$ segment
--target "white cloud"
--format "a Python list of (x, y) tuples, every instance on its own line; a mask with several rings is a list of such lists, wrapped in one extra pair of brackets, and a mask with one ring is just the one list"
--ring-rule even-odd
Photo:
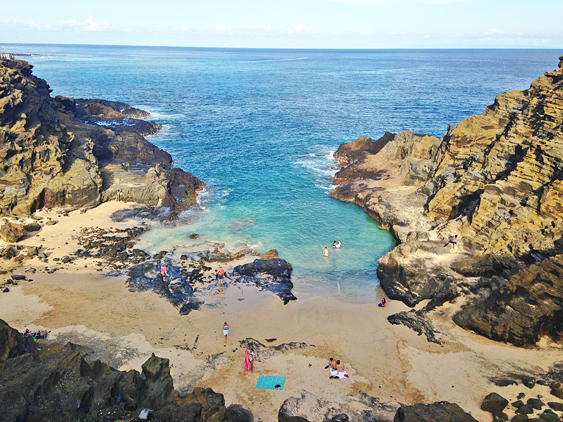
[(34, 22), (27, 22), (15, 19), (3, 22), (7, 29), (22, 30), (47, 31), (61, 31), (84, 32), (94, 32), (107, 30), (110, 26), (109, 20), (105, 20), (104, 22), (95, 22), (92, 15), (88, 14), (87, 19), (84, 21), (71, 20), (65, 21), (60, 21), (55, 24), (38, 24)]
[(301, 33), (305, 31), (306, 25), (304, 24), (297, 24), (295, 26), (294, 24), (292, 31), (291, 29), (290, 33)]
[(218, 31), (222, 33), (226, 31), (227, 29), (227, 28), (226, 24), (223, 24), (223, 25), (217, 28), (217, 32)]

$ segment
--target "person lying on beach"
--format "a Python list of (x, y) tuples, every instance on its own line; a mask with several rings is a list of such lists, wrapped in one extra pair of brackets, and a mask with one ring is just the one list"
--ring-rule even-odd
[(387, 303), (386, 299), (384, 298), (382, 299), (380, 304), (377, 305), (380, 307), (385, 307)]

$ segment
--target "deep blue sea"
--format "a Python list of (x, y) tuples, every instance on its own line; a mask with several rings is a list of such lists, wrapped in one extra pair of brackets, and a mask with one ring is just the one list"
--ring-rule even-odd
[[(376, 300), (377, 260), (394, 247), (391, 235), (384, 231), (357, 206), (340, 202), (327, 196), (336, 167), (331, 155), (339, 145), (365, 135), (376, 139), (388, 131), (395, 132), (408, 129), (441, 137), (449, 125), (483, 111), (503, 91), (527, 88), (539, 75), (556, 68), (561, 50), (277, 50), (33, 45), (2, 45), (0, 50), (34, 55), (26, 58), (35, 66), (34, 74), (47, 80), (56, 95), (100, 98), (125, 102), (151, 112), (153, 120), (163, 125), (163, 130), (149, 140), (172, 154), (175, 164), (207, 182), (208, 188), (200, 199), (204, 209), (189, 226), (150, 231), (145, 240), (156, 250), (169, 249), (170, 245), (195, 232), (205, 239), (225, 242), (234, 249), (239, 243), (249, 244), (261, 252), (274, 248), (294, 266), (295, 294), (324, 296), (350, 302), (371, 302)], [(342, 240), (343, 248), (335, 252), (330, 246), (334, 240)], [(329, 259), (321, 257), (324, 246), (332, 250)]]

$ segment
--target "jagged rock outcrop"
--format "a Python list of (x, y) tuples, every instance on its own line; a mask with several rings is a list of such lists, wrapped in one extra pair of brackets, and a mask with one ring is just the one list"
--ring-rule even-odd
[(4, 321), (0, 319), (0, 363), (12, 358), (33, 352), (35, 350), (33, 341), (29, 338), (25, 338), (16, 330), (11, 327)]
[[(540, 337), (531, 334), (523, 327), (527, 323), (558, 340), (561, 332), (560, 299), (547, 299), (543, 285), (558, 293), (563, 286), (561, 279), (549, 274), (558, 258), (528, 270), (530, 265), (563, 253), (563, 67), (539, 77), (526, 91), (510, 91), (500, 95), (481, 115), (471, 117), (450, 128), (440, 139), (407, 131), (395, 135), (387, 133), (376, 142), (364, 137), (340, 147), (334, 157), (346, 166), (335, 175), (334, 181), (339, 184), (329, 195), (341, 200), (357, 203), (389, 230), (401, 245), (379, 260), (378, 274), (382, 287), (389, 296), (413, 306), (425, 299), (448, 300), (462, 294), (475, 294), (479, 302), (455, 319), (463, 325), (492, 338), (520, 345), (534, 343)], [(530, 307), (520, 306), (518, 310), (525, 313), (519, 321), (509, 315), (511, 306), (527, 298), (532, 301)], [(494, 292), (490, 299), (482, 300)]]
[(441, 402), (430, 404), (419, 404), (408, 406), (402, 406), (398, 409), (393, 421), (396, 422), (414, 422), (425, 421), (448, 422), (477, 422), (477, 420), (467, 413), (458, 405), (454, 403)]
[[(182, 398), (174, 390), (168, 360), (153, 355), (143, 364), (141, 373), (134, 370), (121, 372), (98, 360), (89, 363), (81, 354), (87, 354), (88, 349), (69, 343), (57, 351), (53, 345), (39, 355), (29, 354), (15, 354), (0, 364), (0, 414), (3, 421), (96, 421), (135, 420), (143, 409), (150, 409), (151, 420), (175, 422), (215, 421), (222, 422), (252, 422), (252, 414), (239, 406), (226, 408), (224, 397), (210, 389), (195, 388), (192, 394)], [(0, 335), (7, 330), (0, 320)]]
[(291, 280), (292, 267), (291, 264), (277, 256), (277, 252), (269, 251), (265, 256), (266, 259), (256, 259), (254, 262), (237, 266), (233, 269), (232, 278), (234, 282), (249, 283), (254, 284), (261, 289), (270, 291), (278, 295), (286, 305), (289, 301), (297, 299), (291, 291), (293, 284)]
[(99, 100), (78, 100), (62, 97), (51, 98), (49, 84), (32, 74), (32, 66), (25, 61), (13, 60), (0, 60), (0, 156), (2, 163), (0, 167), (0, 214), (28, 215), (42, 208), (61, 207), (72, 209), (93, 207), (104, 201), (115, 199), (119, 189), (123, 191), (122, 199), (152, 206), (170, 207), (174, 211), (182, 211), (195, 205), (197, 190), (202, 188), (204, 183), (189, 173), (173, 168), (170, 155), (147, 141), (142, 135), (155, 133), (160, 126), (133, 117), (145, 117), (147, 113), (122, 103)]

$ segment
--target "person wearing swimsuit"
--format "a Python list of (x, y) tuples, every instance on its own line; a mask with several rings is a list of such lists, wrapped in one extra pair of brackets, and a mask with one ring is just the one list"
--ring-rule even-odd
[(225, 341), (225, 345), (226, 347), (228, 332), (229, 334), (229, 326), (226, 321), (225, 323), (224, 321), (223, 329), (223, 333)]

